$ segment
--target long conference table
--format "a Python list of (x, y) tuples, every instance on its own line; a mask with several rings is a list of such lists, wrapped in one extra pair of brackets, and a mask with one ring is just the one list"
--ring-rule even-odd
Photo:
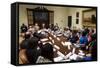
[[(79, 58), (85, 58), (83, 57), (87, 55), (86, 54), (90, 53), (88, 51), (84, 51), (79, 48), (81, 47), (75, 46), (76, 44), (75, 45), (68, 41), (66, 37), (62, 34), (58, 35), (55, 35), (51, 33), (48, 33), (48, 36), (40, 40), (43, 44), (49, 43), (52, 44), (54, 53), (54, 62), (64, 62), (62, 61), (66, 62), (65, 61), (77, 60), (77, 56)], [(20, 54), (21, 55), (23, 55), (21, 54), (25, 52), (22, 52), (26, 50), (22, 50), (18, 52), (21, 52), (19, 54), (19, 58), (21, 58)], [(19, 59), (20, 61), (18, 62), (22, 64), (26, 62), (25, 61), (23, 62), (22, 63), (23, 59)], [(23, 56), (25, 60), (25, 58), (27, 57)], [(19, 42), (21, 41), (20, 39)]]

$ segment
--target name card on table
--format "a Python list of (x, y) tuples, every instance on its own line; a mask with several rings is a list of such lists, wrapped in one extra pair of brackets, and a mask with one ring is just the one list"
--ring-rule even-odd
[(76, 48), (73, 48), (72, 53), (73, 55), (75, 52)]
[(60, 38), (57, 37), (57, 40), (60, 41)]
[(53, 38), (49, 37), (50, 40), (53, 40), (51, 39)]
[(63, 42), (60, 43), (64, 46), (66, 44)]
[(56, 35), (52, 35), (54, 36), (55, 39), (56, 37)]
[(61, 48), (59, 46), (55, 45), (54, 46), (55, 48), (59, 50)]

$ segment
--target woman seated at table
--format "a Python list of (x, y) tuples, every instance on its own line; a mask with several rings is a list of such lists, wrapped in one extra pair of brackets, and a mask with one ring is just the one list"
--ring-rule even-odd
[(83, 30), (82, 35), (79, 40), (80, 47), (84, 50), (86, 49), (86, 45), (88, 44), (88, 39), (86, 35), (86, 32), (84, 31)]
[(64, 30), (64, 36), (68, 38), (70, 38), (71, 34), (71, 30), (70, 29), (65, 27)]

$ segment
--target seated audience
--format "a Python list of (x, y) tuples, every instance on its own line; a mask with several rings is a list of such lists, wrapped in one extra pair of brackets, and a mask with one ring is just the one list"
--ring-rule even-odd
[(84, 31), (83, 30), (82, 35), (79, 40), (80, 46), (81, 46), (83, 50), (85, 50), (87, 43), (88, 45), (88, 40), (86, 36), (86, 32)]

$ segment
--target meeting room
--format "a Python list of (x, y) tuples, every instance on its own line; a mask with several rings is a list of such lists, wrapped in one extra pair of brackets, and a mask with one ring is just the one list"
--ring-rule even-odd
[(48, 63), (67, 62), (86, 61), (98, 60), (97, 59), (97, 36), (96, 31), (97, 31), (96, 27), (97, 23), (97, 9), (93, 7), (88, 7), (68, 6), (64, 6), (46, 5), (38, 5), (26, 4), (22, 4), (20, 5), (19, 6), (19, 46), (18, 44), (19, 52), (19, 64), (35, 64)]

